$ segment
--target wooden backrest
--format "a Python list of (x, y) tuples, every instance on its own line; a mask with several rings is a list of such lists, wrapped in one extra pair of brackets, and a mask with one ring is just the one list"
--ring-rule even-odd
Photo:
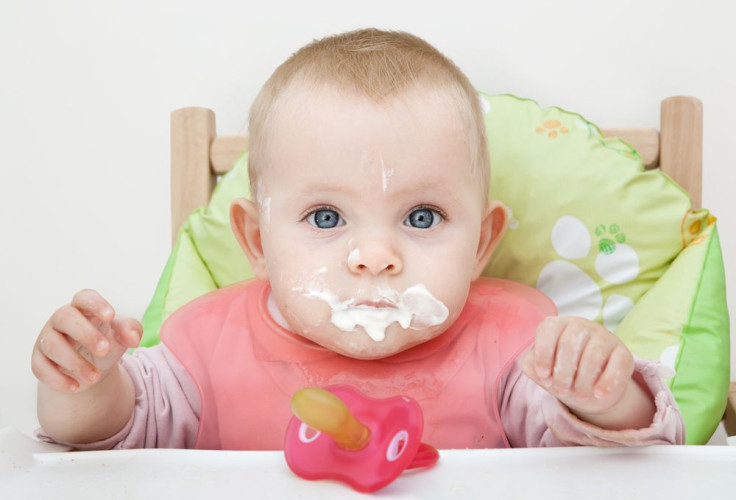
[[(208, 204), (217, 176), (226, 173), (232, 166), (235, 160), (247, 147), (248, 141), (247, 136), (220, 136), (216, 134), (215, 114), (207, 108), (188, 107), (176, 110), (171, 115), (171, 197), (172, 241), (175, 241), (179, 228), (193, 210)], [(603, 134), (608, 137), (620, 137), (633, 146), (641, 155), (647, 168), (659, 168), (690, 193), (694, 208), (700, 208), (702, 184), (702, 150), (703, 136), (702, 103), (695, 97), (675, 96), (662, 100), (659, 129), (651, 128), (603, 128)]]

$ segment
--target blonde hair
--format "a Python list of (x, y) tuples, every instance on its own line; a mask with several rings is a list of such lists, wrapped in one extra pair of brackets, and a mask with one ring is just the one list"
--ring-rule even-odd
[(462, 116), (470, 128), (471, 167), (478, 176), (481, 188), (487, 198), (490, 179), (490, 169), (484, 121), (477, 92), (462, 71), (449, 59), (428, 43), (416, 36), (403, 32), (362, 29), (316, 40), (297, 51), (276, 69), (264, 85), (251, 106), (249, 122), (249, 173), (253, 194), (257, 199), (257, 182), (263, 167), (263, 152), (266, 148), (268, 121), (280, 96), (295, 82), (333, 86), (367, 96), (378, 102), (420, 85), (448, 93), (458, 104)]

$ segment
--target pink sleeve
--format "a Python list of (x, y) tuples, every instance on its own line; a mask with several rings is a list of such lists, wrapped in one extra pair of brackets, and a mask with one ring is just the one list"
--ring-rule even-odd
[[(195, 384), (185, 369), (163, 344), (150, 348), (139, 348), (131, 355), (124, 356), (121, 362), (132, 378), (135, 389), (136, 399), (133, 415), (124, 428), (115, 435), (105, 440), (87, 444), (62, 443), (80, 450), (121, 449), (144, 448), (193, 448), (197, 437), (200, 409), (200, 401), (198, 391)], [(40, 429), (35, 435), (40, 439), (51, 442), (51, 438)]]
[(523, 374), (518, 362), (514, 363), (499, 388), (500, 413), (506, 434), (512, 447), (543, 447), (584, 445), (602, 447), (651, 445), (656, 444), (683, 444), (685, 437), (684, 423), (673, 396), (661, 379), (663, 366), (654, 362), (637, 359), (634, 378), (653, 395), (656, 412), (650, 425), (646, 428), (616, 431), (603, 429), (579, 419), (554, 397)]

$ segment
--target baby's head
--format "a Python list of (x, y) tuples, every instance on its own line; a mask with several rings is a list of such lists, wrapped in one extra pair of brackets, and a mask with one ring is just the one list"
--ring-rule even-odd
[(463, 309), (471, 282), (478, 277), (505, 228), (506, 212), (500, 203), (488, 201), (489, 168), (484, 125), (476, 91), (456, 66), (426, 42), (404, 33), (363, 30), (319, 40), (301, 49), (277, 69), (257, 97), (251, 109), (249, 167), (253, 200), (237, 200), (232, 207), (232, 226), (259, 279), (270, 280), (273, 314), (295, 333), (346, 356), (368, 359), (387, 357), (438, 336), (452, 324)]
[(405, 99), (409, 94), (421, 93), (430, 107), (436, 106), (439, 95), (448, 102), (455, 116), (445, 118), (460, 119), (466, 133), (471, 160), (470, 166), (479, 176), (478, 187), (484, 195), (488, 193), (490, 173), (484, 122), (477, 93), (465, 75), (447, 58), (425, 41), (408, 33), (379, 31), (374, 29), (366, 29), (342, 34), (315, 41), (298, 51), (278, 67), (263, 87), (251, 107), (249, 129), (249, 173), (252, 181), (258, 182), (261, 172), (268, 167), (264, 156), (268, 150), (269, 141), (280, 132), (273, 129), (273, 114), (288, 104), (302, 106), (302, 102), (288, 101), (295, 91), (300, 90), (306, 93), (319, 90), (388, 107)]

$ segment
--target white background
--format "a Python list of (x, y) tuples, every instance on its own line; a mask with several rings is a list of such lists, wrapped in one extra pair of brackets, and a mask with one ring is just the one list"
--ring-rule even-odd
[(218, 116), (218, 133), (245, 133), (249, 104), (266, 78), (288, 55), (312, 39), (350, 29), (369, 26), (410, 31), (426, 39), (454, 60), (469, 76), (476, 87), (492, 94), (509, 92), (577, 112), (602, 126), (658, 126), (659, 100), (672, 95), (695, 95), (704, 102), (705, 124), (703, 201), (718, 217), (727, 269), (731, 316), (736, 318), (736, 177), (734, 143), (736, 139), (736, 35), (733, 5), (721, 1), (625, 0), (603, 3), (590, 0), (443, 2), (437, 7), (426, 1), (183, 1), (179, 0), (107, 1), (2, 0), (0, 7), (0, 381), (0, 428), (10, 424), (28, 433), (35, 427), (35, 383), (28, 363), (32, 345), (46, 318), (83, 286), (99, 289), (122, 314), (140, 317), (150, 299), (170, 248), (169, 205), (169, 112), (176, 108), (195, 105), (212, 108)]

